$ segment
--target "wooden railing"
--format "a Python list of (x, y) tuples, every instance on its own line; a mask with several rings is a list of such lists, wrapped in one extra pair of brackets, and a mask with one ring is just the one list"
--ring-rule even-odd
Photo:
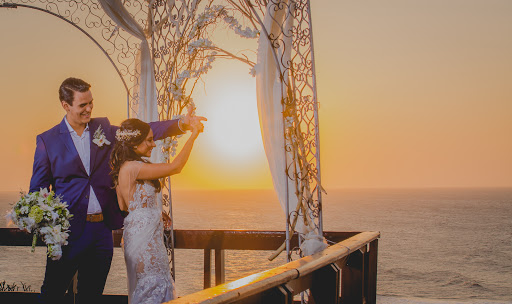
[[(341, 241), (316, 254), (258, 273), (224, 284), (176, 299), (166, 304), (205, 303), (292, 303), (294, 296), (305, 290), (310, 290), (310, 303), (376, 303), (376, 286), (378, 239), (380, 235), (378, 232), (361, 232)], [(327, 232), (326, 236), (342, 238), (353, 233), (345, 233)], [(261, 245), (248, 245), (245, 250), (257, 250)], [(270, 234), (263, 235), (258, 232), (253, 232), (256, 239), (267, 236)], [(227, 248), (232, 240), (226, 240)], [(271, 250), (267, 247), (263, 246), (265, 250)], [(277, 233), (272, 231), (271, 235)]]
[[(285, 233), (281, 231), (214, 230), (174, 230), (175, 249), (204, 249), (204, 290), (167, 303), (292, 303), (294, 295), (309, 289), (311, 297), (316, 303), (376, 303), (377, 264), (378, 242), (380, 234), (376, 232), (325, 232), (324, 236), (330, 241), (336, 243), (319, 253), (225, 284), (224, 268), (225, 260), (224, 250), (275, 250), (285, 241)], [(31, 235), (14, 228), (0, 228), (0, 246), (31, 246)], [(215, 287), (211, 287), (211, 255), (214, 250)], [(122, 231), (114, 231), (114, 246), (119, 247)], [(110, 297), (111, 303), (122, 303), (126, 301), (126, 296)], [(292, 247), (297, 246), (297, 236), (295, 235), (290, 242)], [(6, 296), (0, 293), (0, 299)], [(44, 245), (41, 241), (38, 246)]]

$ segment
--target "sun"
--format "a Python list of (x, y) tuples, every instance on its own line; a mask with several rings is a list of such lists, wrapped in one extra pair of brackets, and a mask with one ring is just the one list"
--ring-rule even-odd
[(263, 153), (263, 147), (259, 123), (254, 82), (248, 76), (248, 80), (238, 80), (227, 85), (214, 85), (206, 97), (209, 101), (201, 107), (201, 111), (208, 119), (204, 134), (204, 139), (210, 153), (217, 155), (223, 159), (231, 161), (238, 161), (249, 160), (258, 154)]
[(196, 106), (196, 115), (205, 116), (208, 120), (204, 122), (205, 128), (194, 145), (194, 150), (185, 170), (175, 179), (178, 183), (180, 188), (225, 189), (245, 189), (270, 188), (272, 184), (268, 163), (265, 154), (262, 141), (257, 107), (255, 78), (249, 75), (249, 67), (237, 63), (224, 63), (218, 65), (207, 74), (202, 84), (198, 83), (193, 95), (193, 99)]

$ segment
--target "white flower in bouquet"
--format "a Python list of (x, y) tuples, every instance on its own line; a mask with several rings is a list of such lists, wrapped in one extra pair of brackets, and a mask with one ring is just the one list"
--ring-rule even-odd
[(59, 257), (59, 259), (62, 255), (62, 249), (60, 245), (56, 245), (50, 244), (48, 246), (48, 255), (51, 256)]
[(54, 260), (60, 259), (62, 255), (62, 246), (67, 245), (68, 231), (70, 225), (69, 221), (72, 216), (67, 208), (67, 204), (61, 200), (61, 196), (56, 196), (53, 191), (49, 191), (45, 188), (41, 188), (40, 191), (33, 192), (28, 194), (21, 193), (21, 197), (7, 216), (19, 229), (33, 233), (32, 252), (34, 252), (38, 234), (40, 235), (47, 246), (47, 254)]
[(28, 231), (29, 232), (31, 232), (34, 227), (36, 223), (34, 219), (29, 217), (25, 217), (20, 219), (20, 224), (18, 224), (18, 226), (20, 229), (24, 229)]
[(46, 244), (51, 245), (49, 244), (56, 245), (61, 244), (66, 245), (67, 243), (68, 233), (64, 231), (63, 230), (61, 225), (57, 225), (53, 227), (44, 227), (40, 229), (40, 233), (44, 236), (44, 240)]

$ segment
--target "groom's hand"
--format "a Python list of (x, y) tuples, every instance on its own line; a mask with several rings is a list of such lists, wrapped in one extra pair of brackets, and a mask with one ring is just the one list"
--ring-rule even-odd
[(195, 116), (195, 107), (192, 105), (190, 105), (187, 110), (187, 115), (180, 119), (181, 125), (183, 128), (181, 129), (185, 131), (190, 130), (192, 130), (194, 125), (201, 121), (205, 121), (208, 120), (204, 117), (200, 116)]

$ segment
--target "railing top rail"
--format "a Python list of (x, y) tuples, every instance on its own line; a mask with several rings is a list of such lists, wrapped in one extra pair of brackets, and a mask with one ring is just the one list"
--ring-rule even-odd
[(329, 247), (322, 251), (317, 253), (269, 270), (258, 273), (227, 283), (191, 294), (182, 297), (165, 303), (168, 304), (182, 304), (203, 303), (201, 304), (227, 303), (241, 299), (264, 291), (301, 277), (305, 276), (318, 269), (335, 262), (364, 247), (381, 236), (379, 232), (362, 232), (354, 236)]
[[(285, 240), (285, 231), (266, 231), (244, 230), (182, 230), (178, 229), (174, 231), (175, 248), (184, 249), (219, 249), (252, 250), (274, 250), (280, 246)], [(32, 242), (32, 235), (15, 228), (0, 228), (0, 246), (31, 246)], [(324, 234), (325, 238), (332, 242), (339, 242), (355, 235), (360, 232), (340, 232), (326, 231)], [(122, 230), (116, 230), (114, 233), (114, 246), (119, 248), (122, 235)], [(291, 241), (292, 246), (297, 246), (297, 237), (295, 234)], [(45, 246), (40, 239), (37, 244), (39, 246)]]

